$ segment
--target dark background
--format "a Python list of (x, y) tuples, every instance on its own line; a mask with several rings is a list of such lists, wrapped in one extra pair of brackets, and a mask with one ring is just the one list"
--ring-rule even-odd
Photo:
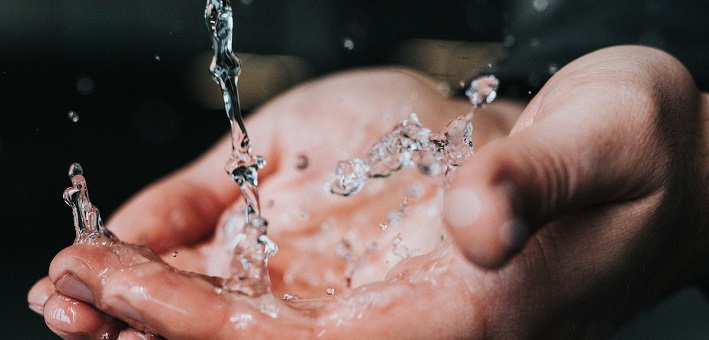
[[(35, 281), (45, 275), (52, 256), (74, 240), (71, 212), (60, 196), (69, 183), (66, 170), (73, 161), (83, 164), (92, 199), (106, 219), (126, 199), (147, 184), (194, 159), (228, 130), (227, 118), (212, 99), (218, 93), (217, 84), (195, 86), (209, 81), (205, 56), (212, 48), (203, 18), (203, 1), (172, 0), (137, 1), (41, 0), (34, 1), (0, 0), (0, 230), (4, 233), (1, 256), (0, 338), (15, 339), (55, 338), (41, 319), (27, 308), (26, 293)], [(407, 1), (405, 6), (385, 1), (234, 0), (236, 53), (295, 56), (303, 68), (285, 84), (274, 85), (259, 98), (265, 98), (295, 82), (342, 69), (392, 63), (397, 46), (411, 38), (420, 38), (502, 43), (502, 7), (493, 1)], [(625, 337), (643, 336), (646, 326), (654, 325), (649, 334), (661, 337), (680, 334), (689, 336), (709, 334), (703, 327), (709, 320), (709, 311), (696, 290), (677, 295), (675, 301), (644, 317), (625, 331)], [(70, 110), (79, 114), (77, 123), (67, 118)], [(345, 48), (343, 42), (350, 39), (354, 48)]]

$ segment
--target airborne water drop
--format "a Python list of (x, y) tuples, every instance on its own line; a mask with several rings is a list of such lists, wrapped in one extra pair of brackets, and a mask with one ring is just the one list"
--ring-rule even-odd
[(72, 110), (68, 112), (67, 116), (71, 121), (75, 123), (79, 121), (79, 115), (74, 111)]

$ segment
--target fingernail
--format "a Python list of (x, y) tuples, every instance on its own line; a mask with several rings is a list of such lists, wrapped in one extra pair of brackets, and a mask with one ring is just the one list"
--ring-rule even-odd
[(516, 219), (514, 220), (505, 222), (500, 228), (499, 231), (500, 242), (505, 246), (512, 252), (516, 252), (521, 249), (527, 240), (529, 235), (529, 230), (526, 223)]
[(67, 274), (61, 278), (57, 281), (55, 285), (58, 291), (63, 294), (82, 301), (93, 304), (95, 302), (95, 298), (92, 291), (90, 290), (88, 286), (81, 281), (72, 274)]
[[(33, 311), (43, 316), (44, 303), (48, 300), (50, 292), (47, 286), (43, 284), (37, 283), (32, 287), (28, 293), (27, 299), (29, 308)], [(51, 289), (51, 293), (54, 293), (55, 288), (52, 284)]]
[(479, 196), (473, 191), (465, 188), (460, 188), (453, 190), (446, 195), (446, 201), (444, 206), (445, 212), (444, 212), (446, 221), (453, 227), (463, 229), (469, 227), (478, 217), (481, 209)]
[(40, 315), (43, 315), (43, 306), (38, 305), (31, 303), (29, 305), (29, 309), (30, 309), (36, 313)]

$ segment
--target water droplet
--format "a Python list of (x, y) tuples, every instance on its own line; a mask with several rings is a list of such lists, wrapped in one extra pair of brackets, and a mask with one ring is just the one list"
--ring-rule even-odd
[(296, 162), (296, 169), (300, 170), (304, 170), (308, 168), (309, 164), (309, 159), (306, 155), (301, 153), (297, 155)]
[(499, 86), (499, 81), (494, 75), (486, 75), (473, 79), (465, 93), (475, 108), (480, 108), (492, 102), (496, 98), (497, 92), (496, 92)]
[(533, 0), (532, 3), (534, 9), (540, 12), (545, 10), (549, 4), (549, 0)]
[(284, 295), (283, 293), (282, 299), (285, 300), (293, 300), (294, 298), (294, 296), (290, 294), (286, 293)]
[(95, 90), (95, 86), (94, 81), (90, 78), (86, 76), (83, 76), (78, 79), (76, 84), (76, 88), (79, 93), (83, 95), (91, 95), (94, 91)]
[(343, 47), (349, 51), (353, 50), (354, 48), (354, 42), (351, 38), (347, 37), (343, 39)]
[(417, 183), (408, 188), (406, 194), (408, 198), (415, 199), (421, 198), (423, 196), (424, 190), (423, 186), (419, 183)]
[(503, 45), (508, 48), (512, 47), (516, 42), (516, 38), (512, 35), (508, 35), (504, 37), (503, 41)]
[(75, 123), (79, 121), (79, 115), (74, 111), (72, 110), (68, 112), (67, 116), (71, 121)]
[(341, 241), (337, 243), (335, 251), (336, 256), (340, 259), (343, 260), (347, 261), (351, 259), (352, 257), (352, 245), (350, 241), (346, 239), (342, 239)]
[(160, 61), (161, 59), (162, 58), (158, 55), (155, 55), (154, 58), (156, 61)]
[(392, 250), (393, 254), (401, 258), (407, 258), (411, 256), (410, 252), (408, 248), (405, 244), (402, 237), (400, 232), (397, 236), (392, 239)]
[(407, 198), (404, 198), (400, 204), (402, 208), (403, 208), (407, 207), (409, 203)]
[(386, 231), (388, 229), (388, 225), (384, 223), (380, 223), (379, 226), (382, 231)]
[(559, 71), (559, 66), (557, 64), (553, 63), (548, 66), (548, 70), (549, 74), (553, 75), (554, 74)]
[(335, 289), (331, 287), (329, 288), (327, 288), (326, 291), (327, 295), (333, 295), (335, 293)]
[(450, 84), (446, 82), (441, 82), (439, 83), (438, 83), (436, 88), (439, 94), (440, 94), (443, 96), (450, 96), (452, 92), (452, 90)]
[(529, 44), (531, 48), (538, 48), (541, 44), (541, 40), (538, 38), (534, 38), (530, 40)]
[(394, 210), (396, 211), (391, 211), (387, 214), (387, 218), (390, 225), (393, 226), (397, 226), (401, 221), (404, 217), (404, 212), (400, 210)]
[(327, 185), (328, 191), (344, 196), (348, 196), (357, 193), (363, 187), (367, 180), (367, 174), (371, 168), (361, 159), (353, 159), (351, 160), (338, 162), (336, 166), (335, 173)]
[(178, 251), (174, 251), (173, 250), (172, 255), (173, 258), (178, 256)]

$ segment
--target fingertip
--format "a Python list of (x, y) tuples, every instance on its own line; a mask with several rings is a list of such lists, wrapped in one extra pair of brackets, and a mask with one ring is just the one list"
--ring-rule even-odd
[(140, 331), (132, 328), (127, 329), (122, 331), (117, 338), (117, 340), (153, 340), (164, 339), (158, 335), (151, 334)]
[(90, 272), (92, 267), (96, 267), (92, 263), (96, 260), (104, 257), (96, 252), (106, 252), (98, 247), (89, 246), (82, 244), (75, 244), (60, 251), (52, 260), (49, 267), (49, 273), (48, 277), (55, 286), (59, 280), (69, 274), (81, 277)]
[(457, 175), (451, 183), (450, 187), (445, 196), (444, 209), (444, 221), (455, 242), (465, 257), (473, 263), (486, 268), (496, 268), (505, 264), (507, 260), (519, 251), (526, 241), (529, 234), (528, 225), (521, 219), (517, 217), (516, 206), (520, 205), (516, 201), (514, 189), (510, 183), (499, 176), (491, 176), (489, 180), (484, 178), (484, 174), (474, 172), (470, 174), (469, 169), (462, 169), (463, 173)]
[(55, 293), (49, 297), (45, 304), (43, 313), (47, 326), (55, 333), (65, 339), (91, 339), (102, 338), (105, 334), (110, 338), (114, 338), (118, 332), (121, 323), (113, 318), (94, 309), (92, 306), (63, 295), (59, 293)]
[(48, 277), (44, 277), (32, 286), (28, 294), (27, 299), (30, 309), (40, 315), (43, 315), (43, 308), (45, 303), (48, 299), (55, 291), (54, 286)]

